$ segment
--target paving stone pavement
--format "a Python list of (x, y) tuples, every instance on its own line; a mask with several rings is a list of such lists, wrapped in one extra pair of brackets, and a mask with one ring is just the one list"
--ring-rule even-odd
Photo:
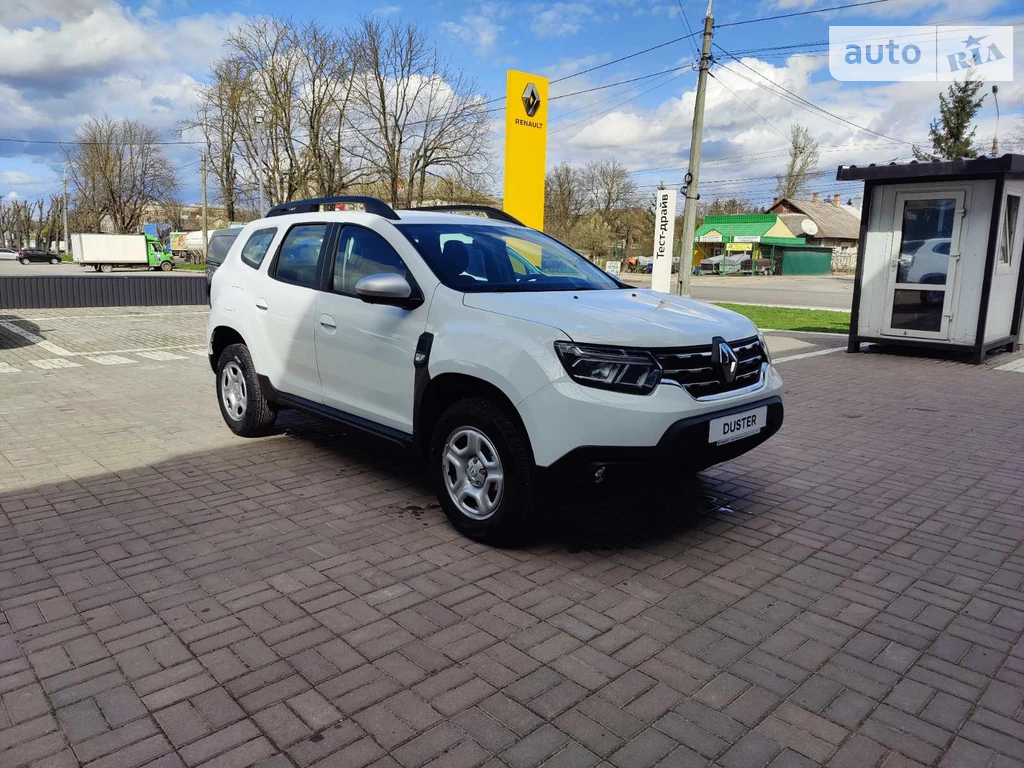
[[(562, 766), (781, 768), (804, 766), (999, 768), (1024, 765), (1024, 556), (1024, 427), (1018, 373), (988, 367), (891, 355), (839, 353), (786, 361), (787, 421), (783, 431), (755, 453), (702, 474), (700, 484), (665, 493), (637, 491), (561, 503), (532, 547), (494, 550), (463, 539), (446, 524), (414, 461), (388, 447), (288, 413), (274, 435), (257, 441), (234, 438), (220, 421), (208, 364), (200, 357), (140, 359), (139, 364), (27, 370), (0, 381), (0, 767), (152, 768)], [(94, 336), (96, 352), (117, 350), (112, 321), (78, 316), (76, 333)], [(202, 317), (169, 317), (171, 337), (202, 336)]]

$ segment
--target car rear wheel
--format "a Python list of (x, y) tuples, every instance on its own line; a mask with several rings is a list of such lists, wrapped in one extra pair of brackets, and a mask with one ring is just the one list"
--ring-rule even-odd
[(26, 265), (30, 263), (30, 261), (27, 257), (23, 257), (19, 259), (19, 260), (21, 264)]
[(277, 413), (264, 396), (247, 347), (243, 344), (234, 344), (227, 347), (220, 356), (217, 367), (217, 388), (218, 400), (223, 418), (231, 430), (240, 436), (253, 437), (265, 434), (274, 423)]
[(536, 472), (528, 440), (522, 427), (503, 406), (485, 398), (473, 397), (456, 402), (441, 415), (431, 438), (430, 470), (440, 505), (455, 528), (472, 539), (498, 546), (514, 546), (524, 541), (529, 535), (535, 507)]
[(53, 265), (59, 264), (61, 260), (56, 257), (54, 257), (50, 259), (50, 263)]
[(111, 273), (113, 270), (113, 266), (110, 264), (102, 264), (99, 268), (101, 272), (106, 273)]

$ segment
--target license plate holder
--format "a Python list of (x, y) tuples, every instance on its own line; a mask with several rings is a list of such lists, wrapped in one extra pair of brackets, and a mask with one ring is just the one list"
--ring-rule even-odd
[(709, 421), (709, 427), (708, 440), (709, 444), (721, 445), (755, 435), (767, 426), (768, 406), (762, 406), (748, 410), (716, 418)]

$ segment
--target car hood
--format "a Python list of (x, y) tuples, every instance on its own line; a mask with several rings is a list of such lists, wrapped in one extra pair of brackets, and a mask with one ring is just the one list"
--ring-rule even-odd
[(720, 336), (732, 341), (750, 337), (757, 331), (750, 320), (734, 312), (701, 302), (646, 290), (620, 290), (564, 291), (550, 292), (466, 293), (463, 301), (467, 306), (557, 328), (576, 342), (655, 348), (690, 346), (709, 344), (714, 336)]

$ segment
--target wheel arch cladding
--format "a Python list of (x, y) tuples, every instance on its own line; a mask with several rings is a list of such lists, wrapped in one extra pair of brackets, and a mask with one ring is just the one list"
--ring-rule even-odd
[[(217, 365), (221, 355), (225, 349), (233, 344), (246, 344), (245, 340), (237, 330), (228, 326), (218, 326), (213, 332), (211, 344), (212, 352), (210, 358), (211, 367), (216, 374), (217, 370)], [(253, 353), (250, 349), (250, 357)]]
[(497, 386), (483, 379), (462, 373), (447, 372), (431, 378), (427, 384), (418, 403), (415, 428), (416, 447), (424, 456), (428, 454), (433, 431), (442, 413), (451, 405), (460, 400), (471, 397), (481, 397), (495, 402), (501, 405), (521, 430), (529, 446), (529, 434), (512, 400)]

